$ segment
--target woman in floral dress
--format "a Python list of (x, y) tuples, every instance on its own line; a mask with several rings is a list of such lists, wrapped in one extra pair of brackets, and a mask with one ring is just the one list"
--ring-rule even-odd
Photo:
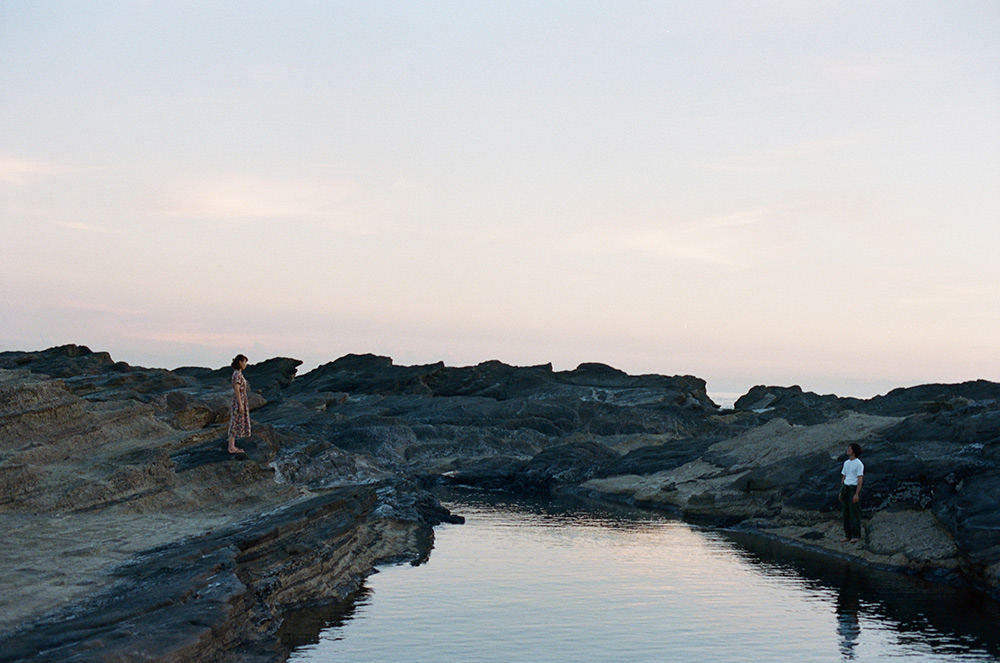
[(228, 450), (229, 454), (244, 453), (243, 449), (236, 447), (235, 443), (236, 437), (249, 437), (251, 433), (248, 398), (247, 396), (248, 384), (242, 373), (248, 363), (248, 358), (240, 353), (233, 359), (232, 366), (234, 370), (231, 380), (234, 392), (231, 407), (230, 420), (228, 432)]

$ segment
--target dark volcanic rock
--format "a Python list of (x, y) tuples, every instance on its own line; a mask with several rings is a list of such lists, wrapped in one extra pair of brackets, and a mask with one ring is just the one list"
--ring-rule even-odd
[(968, 405), (955, 410), (911, 416), (885, 433), (885, 444), (863, 457), (880, 467), (880, 480), (873, 487), (872, 496), (879, 508), (892, 507), (900, 503), (918, 505), (922, 508), (932, 508), (954, 537), (960, 548), (979, 564), (995, 563), (1000, 557), (1000, 460), (1000, 410)]
[(458, 485), (532, 493), (547, 492), (558, 486), (577, 483), (606, 475), (620, 457), (618, 453), (604, 445), (593, 441), (584, 441), (555, 446), (542, 451), (529, 460), (498, 456), (464, 464), (461, 468), (447, 473), (447, 480)]
[(87, 346), (73, 345), (65, 345), (37, 352), (0, 352), (0, 368), (13, 369), (25, 369), (55, 378), (66, 378), (83, 375), (95, 375), (109, 370), (126, 371), (130, 368), (125, 362), (115, 363), (108, 352), (93, 352)]
[(445, 477), (449, 482), (458, 485), (492, 490), (513, 489), (519, 477), (523, 476), (528, 460), (521, 458), (505, 456), (494, 456), (465, 463), (460, 469), (448, 471)]
[(528, 459), (544, 449), (566, 443), (582, 435), (593, 439), (640, 434), (689, 435), (717, 426), (706, 421), (705, 414), (717, 410), (706, 395), (704, 381), (690, 377), (632, 376), (602, 364), (584, 364), (574, 371), (554, 372), (550, 366), (516, 367), (493, 361), (466, 368), (451, 368), (438, 364), (408, 367), (394, 365), (390, 358), (371, 355), (348, 355), (295, 379), (282, 392), (281, 401), (261, 411), (257, 417), (279, 426), (293, 426), (298, 434), (326, 441), (349, 453), (365, 455), (388, 468), (440, 473), (466, 467), (469, 461), (496, 456)]
[(949, 486), (936, 495), (934, 509), (939, 518), (953, 534), (959, 546), (972, 562), (984, 568), (996, 564), (1000, 554), (1000, 472), (994, 470), (963, 478), (954, 486)]
[(608, 474), (624, 474), (647, 475), (679, 467), (702, 456), (709, 446), (719, 440), (709, 437), (704, 438), (687, 438), (675, 440), (665, 444), (641, 447), (628, 453), (609, 468)]
[[(260, 363), (250, 365), (244, 370), (244, 374), (253, 389), (260, 392), (267, 400), (274, 400), (278, 398), (283, 390), (290, 386), (295, 377), (297, 367), (302, 364), (301, 360), (286, 358), (273, 358)], [(227, 376), (231, 376), (231, 369)]]
[(810, 425), (827, 421), (848, 410), (872, 415), (904, 417), (916, 414), (931, 414), (939, 412), (960, 410), (971, 407), (992, 408), (1000, 401), (1000, 384), (981, 380), (956, 384), (934, 384), (895, 389), (886, 394), (868, 399), (841, 397), (804, 392), (800, 387), (756, 386), (734, 403), (735, 410), (756, 412), (766, 419), (781, 417), (792, 423)]
[(737, 489), (748, 491), (766, 491), (776, 489), (782, 491), (784, 504), (798, 509), (820, 511), (830, 511), (839, 507), (835, 491), (831, 489), (831, 485), (836, 486), (836, 475), (831, 481), (831, 467), (836, 467), (839, 461), (832, 461), (828, 453), (812, 453), (799, 456), (790, 456), (778, 462), (754, 469), (737, 481), (734, 485)]
[(1000, 399), (1000, 384), (983, 380), (978, 380), (955, 384), (931, 384), (914, 387), (895, 389), (882, 396), (877, 396), (866, 401), (864, 411), (873, 414), (893, 416), (908, 416), (912, 414), (959, 410), (971, 406), (975, 406), (995, 408)]
[(527, 463), (518, 481), (525, 489), (548, 489), (557, 484), (577, 483), (605, 475), (614, 462), (619, 459), (619, 454), (602, 444), (592, 441), (587, 441), (553, 447), (539, 453)]
[[(278, 399), (283, 391), (291, 385), (296, 375), (296, 369), (302, 362), (296, 359), (284, 358), (274, 358), (261, 362), (247, 365), (244, 374), (252, 390), (261, 394), (269, 401)], [(183, 367), (172, 371), (178, 375), (190, 378), (204, 387), (222, 387), (228, 389), (233, 371), (231, 367), (212, 369), (197, 367)]]
[(704, 381), (691, 376), (669, 377), (655, 375), (632, 376), (602, 364), (583, 364), (574, 371), (554, 372), (550, 364), (530, 367), (513, 367), (494, 360), (476, 366), (459, 368), (445, 367), (442, 363), (420, 366), (396, 366), (390, 358), (371, 355), (349, 355), (325, 365), (297, 379), (292, 388), (297, 391), (340, 392), (389, 395), (418, 394), (439, 397), (473, 396), (503, 401), (516, 398), (535, 399), (570, 398), (583, 400), (629, 404), (659, 404), (716, 409), (707, 395)]
[(467, 368), (442, 368), (426, 379), (429, 388), (434, 395), (449, 397), (458, 396), (475, 396), (503, 400), (540, 392), (554, 382), (554, 375), (551, 364), (529, 367), (513, 367), (498, 361), (491, 361)]
[(798, 386), (786, 387), (756, 386), (735, 402), (734, 409), (755, 411), (768, 419), (779, 417), (795, 424), (813, 425), (827, 421), (837, 416), (845, 410), (859, 411), (862, 401), (858, 399), (842, 398), (832, 395), (819, 395), (812, 392), (805, 392)]
[(367, 354), (365, 355), (348, 355), (328, 364), (323, 365), (296, 379), (292, 389), (298, 393), (306, 391), (327, 392), (339, 392), (388, 395), (397, 394), (428, 394), (432, 393), (423, 380), (428, 376), (444, 367), (443, 362), (426, 366), (396, 366), (389, 357)]

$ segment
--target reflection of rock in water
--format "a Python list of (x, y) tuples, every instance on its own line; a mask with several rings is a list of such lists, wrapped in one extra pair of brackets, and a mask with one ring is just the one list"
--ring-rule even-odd
[(850, 567), (845, 567), (842, 582), (838, 592), (836, 610), (838, 623), (837, 628), (840, 641), (840, 651), (845, 659), (854, 659), (856, 655), (855, 649), (860, 635), (859, 610), (859, 604), (860, 582), (856, 574), (852, 573)]
[(359, 609), (369, 604), (372, 591), (365, 584), (343, 600), (331, 604), (306, 607), (286, 613), (282, 624), (278, 632), (278, 636), (283, 646), (293, 649), (306, 645), (319, 643), (321, 631), (334, 627), (340, 627), (353, 618)]
[(861, 635), (860, 616), (883, 624), (899, 634), (902, 640), (927, 640), (929, 631), (934, 633), (935, 643), (943, 647), (956, 647), (958, 651), (988, 652), (989, 656), (1000, 657), (1000, 605), (986, 594), (966, 587), (950, 585), (881, 570), (816, 554), (809, 551), (740, 531), (726, 531), (726, 536), (736, 542), (745, 552), (744, 558), (751, 563), (765, 566), (771, 574), (777, 569), (789, 569), (810, 586), (837, 591), (837, 628), (845, 658), (854, 658)]

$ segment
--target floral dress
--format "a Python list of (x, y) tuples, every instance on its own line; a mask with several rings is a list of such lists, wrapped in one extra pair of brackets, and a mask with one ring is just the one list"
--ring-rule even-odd
[(248, 384), (241, 370), (234, 370), (231, 380), (234, 392), (231, 407), (231, 413), (229, 427), (229, 437), (249, 437), (251, 433), (247, 392)]

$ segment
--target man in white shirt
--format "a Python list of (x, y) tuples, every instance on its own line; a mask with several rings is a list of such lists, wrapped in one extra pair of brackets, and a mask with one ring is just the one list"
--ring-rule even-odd
[(840, 541), (855, 543), (860, 542), (861, 532), (861, 525), (860, 496), (863, 482), (864, 466), (858, 457), (862, 450), (860, 445), (852, 442), (847, 449), (848, 460), (844, 462), (842, 472), (842, 485), (838, 498), (842, 505), (843, 521), (845, 537)]

